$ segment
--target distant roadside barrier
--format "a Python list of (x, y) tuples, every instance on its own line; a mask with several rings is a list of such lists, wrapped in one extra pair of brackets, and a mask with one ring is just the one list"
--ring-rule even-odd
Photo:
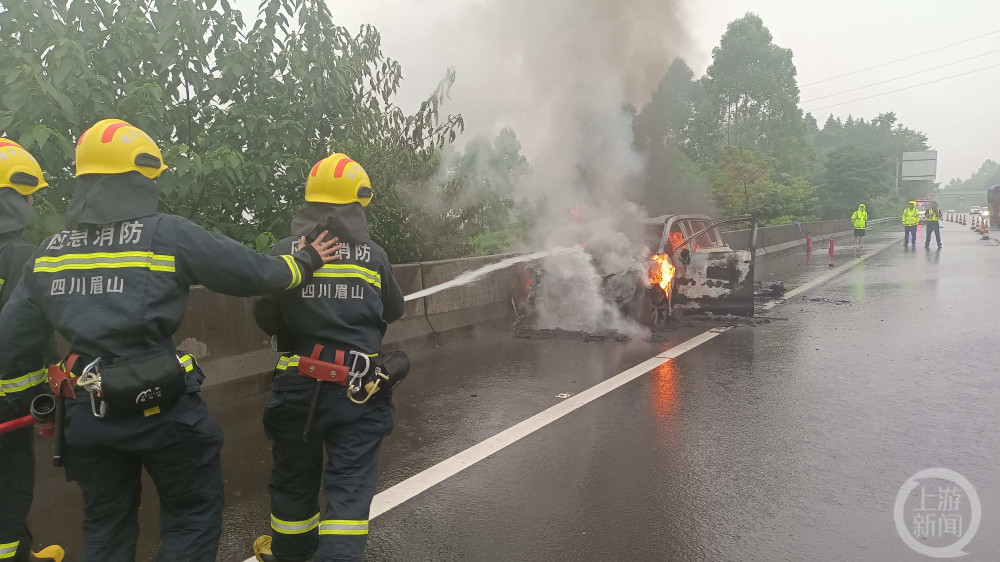
[[(208, 376), (203, 392), (211, 402), (226, 402), (267, 391), (270, 383), (270, 374), (278, 356), (271, 349), (269, 338), (255, 325), (250, 309), (250, 299), (216, 294), (202, 287), (192, 287), (188, 312), (174, 340), (181, 350), (195, 355)], [(404, 319), (390, 325), (384, 343), (390, 347), (405, 341), (503, 319), (512, 312), (511, 295), (519, 281), (518, 268), (511, 268), (490, 275), (475, 283), (458, 287), (406, 303)], [(467, 258), (397, 265), (392, 268), (404, 296), (452, 280), (461, 274), (510, 257), (514, 254)], [(807, 238), (848, 236), (853, 233), (850, 220), (833, 220), (765, 227), (759, 230), (758, 251), (761, 255), (780, 254), (806, 244)], [(747, 248), (750, 230), (724, 232), (723, 237), (731, 248)], [(869, 221), (869, 229), (880, 230), (899, 223), (898, 217)]]

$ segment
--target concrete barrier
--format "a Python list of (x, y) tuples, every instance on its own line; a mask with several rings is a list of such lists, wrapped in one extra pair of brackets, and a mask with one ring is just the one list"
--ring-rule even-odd
[[(853, 225), (849, 219), (805, 222), (798, 225), (790, 224), (759, 228), (757, 246), (759, 254), (768, 255), (778, 255), (790, 252), (806, 244), (807, 238), (837, 238), (853, 235)], [(723, 237), (728, 246), (734, 249), (744, 249), (748, 247), (750, 230), (723, 231)], [(872, 230), (878, 230), (884, 228), (884, 224), (878, 223), (873, 226)]]
[[(384, 343), (393, 343), (413, 338), (425, 336), (433, 333), (433, 329), (427, 319), (424, 299), (419, 299), (406, 303), (404, 310), (404, 318), (390, 325), (384, 339)], [(404, 295), (411, 294), (424, 289), (422, 269), (420, 264), (406, 264), (393, 267), (394, 275)]]
[[(442, 332), (505, 316), (511, 309), (510, 305), (511, 289), (515, 283), (510, 269), (489, 276), (475, 283), (447, 290), (425, 298), (426, 304), (426, 317), (434, 332)], [(424, 288), (432, 287), (456, 278), (461, 274), (510, 257), (512, 254), (421, 263), (420, 266), (424, 282)]]
[[(269, 337), (257, 327), (251, 313), (251, 299), (221, 295), (199, 286), (191, 289), (188, 309), (174, 339), (180, 350), (195, 355), (208, 377), (203, 388), (203, 394), (214, 403), (225, 403), (268, 390), (271, 373), (279, 355), (271, 350)], [(389, 326), (383, 343), (390, 347), (401, 342), (503, 318), (510, 312), (510, 289), (515, 286), (516, 270), (507, 270), (487, 277), (478, 282), (406, 303), (404, 317)], [(392, 266), (394, 275), (404, 295), (448, 281), (463, 273), (505, 259), (509, 254)]]
[[(189, 306), (184, 321), (174, 337), (179, 349), (195, 355), (208, 377), (203, 392), (214, 402), (227, 402), (266, 391), (278, 355), (271, 351), (269, 338), (256, 325), (251, 313), (250, 299), (219, 295), (200, 286), (191, 289)], [(518, 283), (520, 269), (515, 267), (488, 276), (477, 282), (406, 303), (404, 318), (389, 326), (384, 342), (390, 349), (401, 342), (504, 318), (511, 313), (511, 292)], [(463, 273), (512, 256), (508, 254), (392, 266), (394, 274), (404, 296), (451, 280)], [(833, 220), (760, 228), (758, 236), (759, 253), (766, 254), (787, 252), (805, 244), (807, 237), (821, 238), (851, 235), (852, 231), (850, 220)], [(723, 232), (724, 239), (730, 247), (738, 249), (748, 247), (749, 230)]]

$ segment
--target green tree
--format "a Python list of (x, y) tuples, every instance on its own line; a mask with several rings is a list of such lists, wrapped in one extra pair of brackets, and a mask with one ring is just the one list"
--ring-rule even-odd
[(820, 196), (824, 218), (847, 218), (862, 203), (868, 204), (873, 198), (893, 195), (895, 187), (890, 163), (886, 156), (879, 152), (872, 152), (853, 145), (846, 145), (833, 150), (827, 157)]
[[(901, 181), (899, 190), (896, 189), (897, 162), (905, 151), (922, 151), (928, 149), (927, 137), (922, 133), (899, 124), (895, 113), (882, 113), (869, 121), (851, 116), (843, 122), (830, 116), (822, 129), (815, 134), (815, 144), (823, 162), (823, 170), (818, 180), (822, 187), (823, 216), (827, 218), (839, 218), (848, 210), (852, 211), (862, 199), (872, 201), (885, 197), (892, 209), (912, 199), (933, 194), (937, 184), (929, 181)], [(838, 199), (842, 197), (860, 200), (851, 205)]]
[(771, 33), (757, 14), (749, 13), (730, 23), (718, 46), (713, 49), (713, 61), (703, 79), (705, 91), (712, 102), (724, 146), (751, 148), (771, 157), (780, 172), (796, 175), (808, 174), (814, 160), (813, 151), (799, 105), (799, 92), (791, 50), (774, 45)]
[(517, 211), (517, 191), (520, 184), (531, 173), (527, 160), (521, 153), (521, 144), (513, 130), (507, 127), (492, 139), (480, 135), (467, 143), (464, 152), (451, 148), (441, 153), (438, 174), (426, 181), (410, 186), (406, 191), (406, 199), (420, 218), (413, 223), (421, 241), (420, 254), (426, 259), (443, 259), (471, 255), (480, 255), (504, 252), (530, 228), (531, 214)]
[(636, 115), (634, 121), (635, 146), (646, 156), (643, 203), (647, 212), (653, 215), (683, 210), (687, 212), (710, 211), (712, 197), (708, 177), (689, 155), (702, 156), (701, 149), (713, 150), (714, 139), (704, 143), (692, 139), (700, 137), (703, 130), (694, 130), (703, 122), (696, 120), (696, 108), (705, 96), (699, 83), (693, 80), (693, 72), (681, 58), (674, 60), (668, 71), (659, 84), (650, 101)]
[(752, 150), (730, 147), (722, 153), (712, 184), (717, 204), (728, 219), (749, 215), (756, 216), (764, 225), (786, 223), (795, 220), (813, 220), (816, 205), (815, 188), (801, 177), (792, 177), (778, 173), (772, 160)]
[(677, 58), (673, 62), (653, 93), (650, 101), (636, 115), (634, 129), (636, 147), (645, 148), (653, 144), (662, 144), (668, 140), (680, 137), (693, 117), (695, 106), (704, 96), (700, 86), (693, 78), (693, 71), (682, 59)]
[(402, 78), (398, 63), (381, 55), (379, 32), (367, 25), (354, 35), (335, 23), (324, 0), (263, 0), (256, 20), (249, 27), (226, 0), (111, 2), (103, 0), (36, 0), (7, 3), (0, 15), (0, 67), (6, 90), (0, 102), (0, 130), (36, 154), (54, 187), (40, 192), (42, 210), (38, 232), (57, 230), (72, 190), (73, 141), (91, 124), (106, 117), (120, 117), (146, 130), (162, 145), (170, 170), (160, 178), (162, 207), (250, 244), (266, 245), (272, 231), (282, 235), (301, 198), (300, 189), (313, 162), (334, 151), (347, 152), (369, 170), (377, 195), (369, 211), (374, 236), (396, 260), (419, 258), (408, 214), (394, 185), (431, 175), (435, 150), (451, 141), (464, 125), (460, 116), (441, 116), (439, 109), (455, 76), (452, 71), (415, 114), (406, 114), (392, 102)]
[(985, 192), (989, 187), (996, 185), (1000, 185), (1000, 164), (988, 158), (982, 166), (967, 179), (963, 180), (956, 178), (949, 182), (946, 189), (953, 189), (967, 191), (981, 191)]

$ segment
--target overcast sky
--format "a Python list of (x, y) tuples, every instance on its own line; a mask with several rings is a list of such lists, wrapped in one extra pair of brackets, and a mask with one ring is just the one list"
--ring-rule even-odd
[[(834, 2), (799, 0), (680, 0), (683, 29), (666, 31), (678, 37), (679, 52), (665, 54), (683, 56), (699, 76), (703, 73), (727, 23), (750, 10), (761, 15), (778, 45), (793, 49), (804, 109), (812, 111), (822, 125), (828, 115), (873, 117), (881, 112), (894, 111), (904, 125), (923, 131), (939, 154), (938, 180), (945, 183), (955, 177), (967, 177), (988, 158), (1000, 160), (1000, 65), (964, 76), (860, 101), (854, 100), (1000, 64), (1000, 52), (979, 56), (1000, 49), (1000, 2), (993, 0), (842, 0)], [(509, 106), (487, 116), (489, 107), (471, 107), (471, 97), (491, 84), (489, 63), (476, 69), (473, 56), (483, 39), (474, 33), (454, 33), (464, 14), (490, 4), (504, 6), (504, 0), (328, 0), (337, 22), (353, 30), (363, 23), (372, 23), (383, 33), (383, 52), (401, 63), (405, 78), (400, 98), (404, 105), (413, 105), (433, 89), (447, 66), (456, 66), (455, 104), (445, 109), (465, 114), (471, 132), (486, 132), (508, 122), (518, 130), (518, 119)], [(992, 32), (989, 36), (879, 68), (812, 85), (807, 84), (934, 49)], [(815, 99), (917, 72), (914, 76), (823, 99)], [(257, 0), (238, 0), (238, 6), (254, 6)], [(524, 152), (533, 154), (527, 138)], [(553, 28), (554, 42), (561, 30)], [(944, 68), (922, 72), (946, 64)]]

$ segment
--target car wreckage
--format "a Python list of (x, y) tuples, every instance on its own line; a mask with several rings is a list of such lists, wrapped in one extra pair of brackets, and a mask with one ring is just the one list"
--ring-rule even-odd
[[(655, 329), (668, 327), (671, 318), (683, 315), (706, 314), (750, 317), (754, 316), (754, 270), (757, 223), (751, 217), (717, 222), (705, 214), (676, 214), (644, 219), (641, 224), (640, 232), (631, 243), (641, 244), (651, 252), (646, 263), (638, 263), (625, 270), (606, 275), (601, 279), (604, 298), (629, 318), (641, 325)], [(544, 268), (536, 264), (525, 268), (521, 277), (521, 286), (514, 296), (514, 306), (520, 324), (530, 324), (530, 318), (545, 281)], [(746, 249), (733, 249), (725, 242), (719, 226), (737, 223), (750, 223)]]

